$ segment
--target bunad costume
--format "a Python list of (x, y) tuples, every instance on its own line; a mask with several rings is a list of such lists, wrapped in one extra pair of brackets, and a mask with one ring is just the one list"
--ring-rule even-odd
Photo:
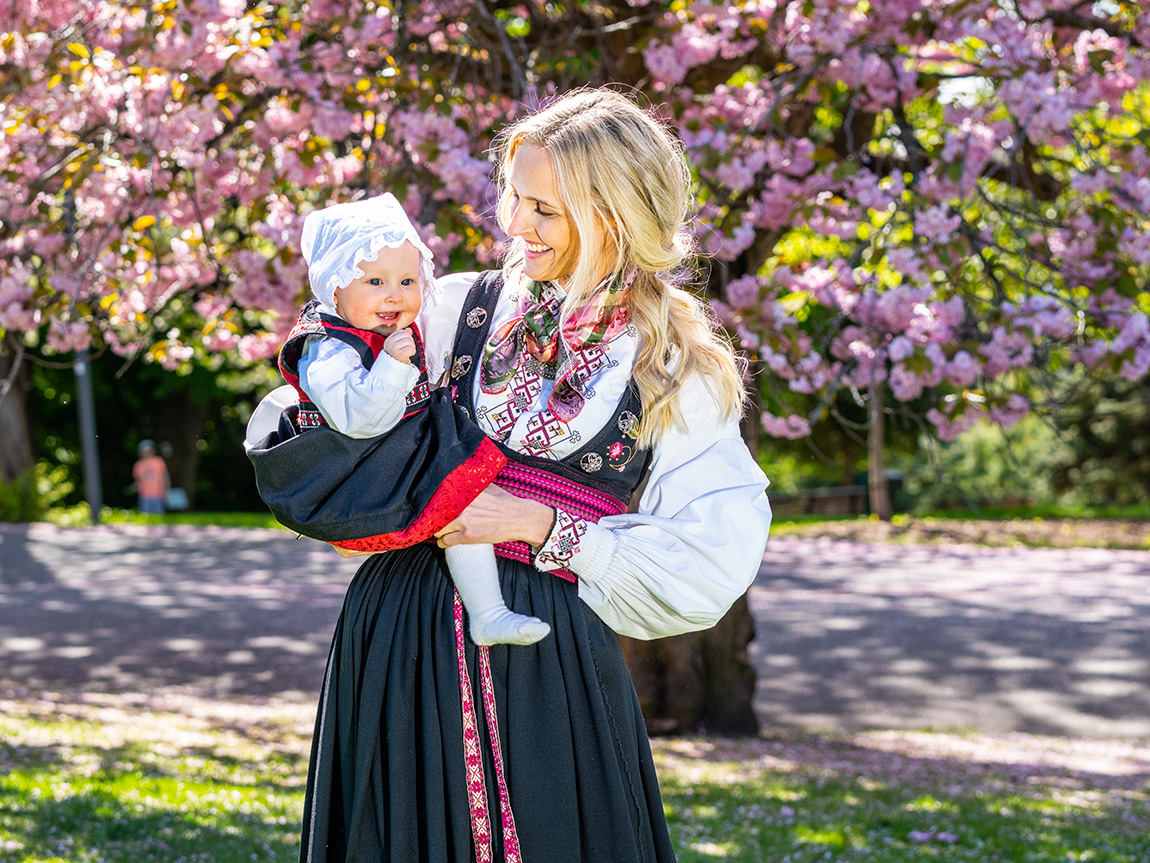
[[(408, 369), (399, 368), (391, 387), (400, 391), (403, 414), (394, 425), (386, 415), (372, 425), (359, 418), (359, 426), (370, 426), (381, 433), (368, 438), (353, 438), (332, 429), (299, 382), (301, 359), (311, 356), (338, 365), (340, 352), (352, 352), (348, 367), (354, 364), (370, 372), (380, 360), (385, 336), (354, 328), (313, 301), (306, 305), (281, 351), (278, 363), (292, 393), (280, 392), (262, 407), (280, 406), (277, 428), (247, 448), (261, 496), (281, 523), (298, 532), (355, 551), (379, 551), (401, 548), (431, 539), (489, 485), (507, 458), (452, 402), (448, 393), (430, 390), (419, 327), (411, 326), (417, 350)], [(347, 466), (369, 460), (381, 479), (367, 485), (347, 474)], [(356, 410), (349, 409), (342, 428), (357, 420)]]
[[(547, 863), (639, 861), (674, 861), (644, 722), (616, 634), (652, 638), (705, 628), (716, 623), (756, 576), (770, 521), (764, 478), (739, 436), (737, 419), (724, 420), (703, 379), (688, 380), (680, 396), (684, 426), (671, 429), (649, 451), (636, 443), (642, 402), (630, 378), (640, 340), (625, 314), (625, 283), (611, 282), (584, 319), (557, 326), (562, 291), (550, 282), (505, 292), (500, 273), (441, 278), (444, 300), (424, 317), (428, 372), (446, 375), (457, 408), (476, 421), (508, 460), (494, 481), (506, 490), (556, 507), (556, 523), (541, 549), (519, 542), (496, 544), (503, 593), (514, 610), (552, 622), (552, 635), (533, 645), (477, 647), (463, 636), (461, 605), (448, 577), (442, 549), (425, 544), (368, 558), (350, 584), (325, 673), (309, 772), (300, 860), (309, 863), (385, 861)], [(370, 458), (347, 465), (348, 483), (363, 490), (376, 476)]]

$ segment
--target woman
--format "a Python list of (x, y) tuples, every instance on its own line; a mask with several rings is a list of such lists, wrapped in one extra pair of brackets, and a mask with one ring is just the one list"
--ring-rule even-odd
[[(511, 459), (499, 478), (430, 544), (370, 557), (352, 581), (333, 641), (313, 744), (301, 855), (302, 861), (673, 861), (644, 724), (615, 633), (650, 639), (714, 624), (754, 578), (770, 524), (763, 477), (737, 434), (744, 386), (734, 355), (696, 299), (670, 282), (688, 253), (689, 177), (681, 150), (663, 126), (614, 91), (594, 90), (574, 93), (509, 128), (500, 145), (500, 220), (514, 244), (504, 272), (443, 278), (444, 299), (424, 320), (429, 376), (453, 388), (456, 400)], [(440, 547), (488, 542), (496, 544), (504, 594), (511, 609), (549, 622), (553, 632), (535, 645), (480, 648), (468, 641)], [(354, 474), (370, 483), (370, 464)]]

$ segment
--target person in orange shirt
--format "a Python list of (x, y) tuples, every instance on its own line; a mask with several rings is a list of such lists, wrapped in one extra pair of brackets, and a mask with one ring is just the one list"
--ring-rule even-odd
[(139, 458), (133, 467), (134, 484), (139, 498), (139, 509), (142, 513), (155, 514), (164, 514), (166, 496), (169, 489), (169, 477), (165, 462), (162, 457), (158, 455), (153, 441), (145, 439), (138, 446)]

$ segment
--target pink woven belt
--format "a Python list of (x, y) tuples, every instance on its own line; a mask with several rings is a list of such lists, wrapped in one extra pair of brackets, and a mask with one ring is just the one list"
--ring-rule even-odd
[[(454, 624), (463, 719), (463, 747), (471, 825), (477, 863), (494, 863), (492, 816), (488, 806), (487, 788), (482, 755), (482, 738), (479, 732), (474, 693), (466, 664), (462, 601), (456, 591), (454, 597)], [(508, 460), (493, 482), (516, 496), (555, 506), (576, 517), (595, 522), (605, 516), (626, 512), (626, 505), (615, 498), (544, 470)], [(479, 646), (478, 651), (481, 692), (499, 799), (501, 832), (505, 863), (523, 863), (506, 780), (497, 722), (497, 712), (488, 646)], [(495, 544), (496, 555), (531, 565), (533, 558), (530, 546), (525, 541)], [(575, 581), (575, 575), (567, 570), (557, 569), (550, 573), (569, 581)]]
[[(518, 497), (534, 500), (559, 508), (571, 515), (592, 522), (598, 522), (602, 517), (620, 514), (628, 510), (625, 503), (611, 496), (545, 470), (509, 460), (499, 471), (494, 480), (495, 484)], [(495, 555), (532, 565), (533, 561), (531, 547), (525, 542), (516, 541), (495, 544)], [(574, 583), (576, 576), (567, 570), (557, 569), (549, 573)]]

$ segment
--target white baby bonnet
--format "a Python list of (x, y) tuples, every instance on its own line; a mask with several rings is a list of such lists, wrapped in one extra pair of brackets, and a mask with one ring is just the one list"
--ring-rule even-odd
[(434, 278), (431, 253), (396, 198), (390, 192), (371, 198), (332, 205), (309, 213), (304, 220), (301, 244), (313, 293), (317, 299), (331, 310), (335, 310), (335, 292), (365, 274), (358, 266), (360, 262), (377, 260), (381, 249), (398, 247), (408, 240), (420, 252), (424, 307), (430, 307), (439, 300), (439, 292)]

